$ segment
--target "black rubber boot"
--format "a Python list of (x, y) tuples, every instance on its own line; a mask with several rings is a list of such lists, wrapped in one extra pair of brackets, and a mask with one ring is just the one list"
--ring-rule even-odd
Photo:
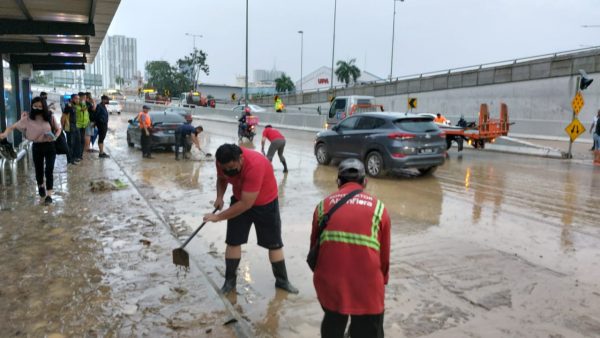
[(226, 266), (225, 281), (221, 289), (222, 294), (226, 294), (235, 289), (236, 285), (237, 269), (240, 263), (240, 259), (226, 259)]
[(286, 173), (288, 172), (288, 169), (286, 161), (282, 161), (282, 163), (284, 167), (284, 168), (283, 172)]
[(273, 273), (276, 279), (275, 286), (286, 291), (290, 293), (297, 294), (299, 293), (299, 290), (292, 285), (289, 281), (287, 276), (287, 272), (285, 264), (285, 260), (282, 260), (278, 262), (272, 262), (272, 267)]

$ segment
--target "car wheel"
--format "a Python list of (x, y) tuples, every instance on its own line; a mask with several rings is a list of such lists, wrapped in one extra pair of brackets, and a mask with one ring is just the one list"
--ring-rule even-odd
[(130, 141), (130, 137), (131, 136), (127, 135), (127, 143), (129, 147), (134, 147), (134, 143)]
[(316, 158), (319, 164), (326, 165), (327, 165), (331, 162), (331, 158), (329, 154), (327, 153), (327, 149), (325, 144), (321, 143), (322, 144), (317, 145), (316, 152), (315, 151)]
[(367, 155), (365, 163), (366, 170), (369, 175), (373, 177), (379, 177), (383, 176), (385, 172), (384, 168), (384, 164), (382, 156), (375, 150)]
[(437, 170), (437, 166), (433, 166), (433, 167), (426, 168), (422, 168), (418, 169), (419, 172), (421, 176), (431, 175)]

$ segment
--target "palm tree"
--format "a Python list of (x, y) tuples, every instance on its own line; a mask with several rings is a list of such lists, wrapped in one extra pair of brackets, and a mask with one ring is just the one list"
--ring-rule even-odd
[(292, 82), (291, 78), (284, 73), (282, 73), (281, 77), (275, 79), (276, 89), (276, 91), (280, 93), (285, 92), (289, 92), (294, 91), (295, 87), (294, 83)]
[(361, 76), (361, 72), (359, 68), (355, 64), (356, 59), (352, 59), (347, 62), (341, 60), (337, 61), (336, 65), (338, 66), (335, 71), (338, 81), (346, 83), (345, 84), (347, 88), (352, 78), (352, 82), (356, 83), (357, 79)]

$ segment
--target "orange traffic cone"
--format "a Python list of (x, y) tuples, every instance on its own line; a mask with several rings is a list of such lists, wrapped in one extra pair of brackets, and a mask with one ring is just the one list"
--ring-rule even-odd
[(595, 150), (594, 153), (594, 165), (599, 166), (600, 166), (600, 150)]

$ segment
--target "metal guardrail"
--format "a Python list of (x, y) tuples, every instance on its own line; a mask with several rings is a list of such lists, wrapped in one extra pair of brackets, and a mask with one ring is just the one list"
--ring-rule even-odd
[(31, 141), (23, 141), (16, 150), (15, 153), (16, 156), (10, 157), (5, 154), (0, 153), (0, 184), (7, 185), (8, 180), (7, 179), (6, 170), (7, 166), (10, 176), (10, 180), (11, 184), (16, 184), (17, 178), (17, 166), (18, 162), (24, 159), (28, 168), (30, 156), (31, 150)]

